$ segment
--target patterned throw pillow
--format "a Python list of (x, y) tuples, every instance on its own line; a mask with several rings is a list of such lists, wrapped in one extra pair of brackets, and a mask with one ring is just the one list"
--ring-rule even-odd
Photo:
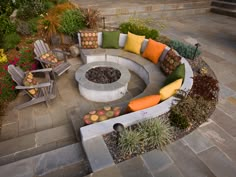
[(98, 48), (98, 39), (97, 32), (95, 31), (80, 31), (81, 44), (81, 48), (86, 49), (93, 49)]
[(40, 58), (41, 60), (46, 61), (52, 64), (46, 64), (44, 65), (48, 68), (53, 68), (59, 65), (59, 63), (60, 65), (62, 61), (59, 61), (55, 55), (51, 52), (50, 52), (43, 54)]
[(109, 106), (107, 106), (102, 109), (101, 109), (94, 111), (90, 111), (88, 114), (84, 115), (83, 119), (85, 124), (90, 124), (103, 121), (108, 119), (116, 117), (120, 115), (121, 109), (120, 107), (115, 107), (113, 108)]
[[(25, 77), (23, 81), (24, 86), (30, 86), (37, 85), (38, 83), (31, 72), (27, 72), (25, 75)], [(34, 89), (28, 89), (28, 91), (31, 95), (35, 97), (37, 95), (38, 91), (38, 89), (36, 88), (32, 88)]]
[(172, 48), (171, 50), (169, 50), (165, 57), (165, 58), (161, 63), (161, 68), (164, 72), (167, 75), (171, 74), (175, 69), (176, 67), (180, 65), (181, 61), (181, 56), (178, 56), (173, 50)]
[(44, 54), (39, 58), (42, 60), (47, 61), (53, 64), (54, 64), (58, 63), (58, 59), (57, 58), (52, 52), (49, 52)]

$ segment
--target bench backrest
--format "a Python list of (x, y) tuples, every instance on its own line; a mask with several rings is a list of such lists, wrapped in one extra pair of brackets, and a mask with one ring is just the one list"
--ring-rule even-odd
[[(119, 42), (119, 46), (120, 48), (124, 48), (127, 38), (127, 34), (120, 33)], [(148, 41), (148, 39), (145, 39), (142, 44), (140, 51), (142, 53), (143, 53), (147, 45)], [(101, 47), (102, 45), (102, 32), (98, 32), (97, 35), (98, 33), (98, 46)], [(163, 52), (160, 58), (160, 60), (164, 59), (165, 55), (166, 55), (170, 48), (167, 46)], [(78, 33), (78, 37), (79, 47), (81, 47), (81, 40), (80, 33)]]

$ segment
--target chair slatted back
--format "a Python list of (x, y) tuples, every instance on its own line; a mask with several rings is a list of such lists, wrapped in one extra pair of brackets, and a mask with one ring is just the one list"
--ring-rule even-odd
[(11, 76), (13, 80), (18, 84), (16, 85), (22, 86), (23, 84), (24, 77), (25, 75), (23, 71), (18, 67), (16, 67), (13, 65), (9, 65), (8, 68), (8, 72)]
[(37, 40), (36, 42), (35, 40), (34, 47), (34, 52), (37, 57), (39, 57), (44, 54), (50, 51), (50, 49), (48, 45), (48, 44), (45, 43), (41, 40)]

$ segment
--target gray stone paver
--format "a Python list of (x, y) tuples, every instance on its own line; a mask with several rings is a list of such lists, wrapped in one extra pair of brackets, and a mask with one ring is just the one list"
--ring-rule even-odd
[(184, 177), (182, 173), (180, 171), (175, 165), (171, 165), (171, 166), (164, 170), (160, 172), (155, 173), (154, 176), (155, 177)]
[(216, 124), (213, 122), (211, 123), (200, 127), (199, 130), (203, 135), (207, 137), (221, 150), (232, 160), (236, 162), (236, 142), (232, 136), (231, 136), (220, 127)]
[[(217, 107), (220, 109), (210, 118), (214, 121), (199, 128), (198, 130), (204, 138), (208, 138), (213, 142), (216, 147), (208, 148), (212, 145), (205, 142), (202, 144), (195, 143), (194, 140), (199, 140), (199, 136), (191, 135), (187, 137), (183, 141), (187, 146), (181, 143), (166, 149), (175, 163), (176, 164), (154, 175), (172, 176), (172, 172), (177, 172), (176, 177), (181, 173), (185, 176), (191, 176), (206, 172), (210, 176), (231, 176), (236, 173), (234, 167), (229, 159), (235, 161), (236, 157), (235, 152), (236, 147), (235, 142), (235, 131), (234, 122), (236, 119), (235, 107), (236, 108), (234, 92), (236, 91), (235, 54), (235, 45), (232, 40), (236, 30), (232, 27), (236, 25), (235, 20), (231, 18), (213, 14), (191, 17), (184, 17), (177, 20), (169, 20), (167, 27), (162, 32), (173, 38), (178, 39), (183, 41), (189, 39), (189, 37), (195, 38), (202, 44), (201, 49), (209, 51), (203, 53), (204, 59), (214, 71), (221, 85), (221, 98)], [(56, 103), (59, 99), (65, 105), (69, 104), (68, 108), (71, 106), (74, 99), (71, 101), (76, 92), (76, 88), (67, 88), (69, 83), (76, 85), (76, 82), (71, 82), (73, 78), (73, 73), (69, 72), (58, 79), (58, 85), (60, 89), (60, 93), (63, 98), (58, 97)], [(131, 176), (133, 175), (140, 176), (137, 171), (138, 167), (144, 168), (147, 172), (148, 168), (142, 166), (143, 163), (139, 157), (123, 163), (125, 165), (117, 165), (122, 168), (121, 172), (123, 176)], [(34, 120), (26, 119), (26, 121), (21, 117), (26, 116), (32, 111), (25, 113), (22, 111), (16, 112), (19, 117), (18, 127), (21, 134), (28, 133), (35, 129), (37, 132), (37, 121), (35, 121), (35, 128), (33, 125)], [(1, 175), (8, 176), (13, 176), (17, 173), (19, 176), (32, 175), (32, 169), (28, 168), (26, 164), (20, 164), (20, 166), (15, 168), (13, 172), (11, 168), (6, 175), (5, 170), (1, 170)], [(5, 146), (0, 146), (0, 152), (5, 151), (24, 146), (17, 146), (15, 142)], [(3, 124), (18, 121), (15, 116), (7, 115), (3, 120)], [(71, 68), (73, 72), (81, 64), (74, 59), (71, 63), (77, 65)], [(83, 101), (78, 103), (76, 100), (74, 103), (78, 104), (82, 110), (88, 105), (83, 106)], [(40, 108), (39, 114), (48, 108)], [(37, 106), (31, 106), (32, 110), (37, 110)], [(3, 136), (7, 136), (4, 131), (9, 131), (2, 129)], [(19, 103), (22, 98), (17, 98), (16, 102)], [(199, 171), (195, 171), (199, 164), (200, 166)], [(9, 135), (14, 134), (10, 128)], [(15, 102), (8, 107), (12, 108)], [(8, 116), (10, 119), (4, 119)], [(72, 94), (66, 93), (71, 91)], [(96, 176), (95, 172), (92, 176)], [(54, 102), (51, 105), (53, 108)], [(150, 175), (145, 172), (145, 175)], [(65, 120), (63, 118), (58, 120)], [(33, 114), (37, 113), (34, 111)], [(210, 170), (214, 173), (213, 175)]]
[(152, 177), (152, 175), (150, 171), (148, 169), (144, 164), (143, 160), (139, 157), (136, 157), (129, 160), (123, 162), (117, 165), (121, 172), (122, 176), (127, 177)]
[(47, 129), (52, 128), (52, 120), (50, 116), (46, 114), (47, 115), (39, 116), (35, 116), (36, 124), (36, 130), (39, 131)]
[(109, 167), (103, 170), (99, 171), (95, 173), (93, 173), (87, 176), (88, 177), (88, 176), (93, 177), (103, 177), (107, 176), (108, 177), (108, 176), (117, 177), (122, 177), (120, 170), (117, 166), (111, 166), (113, 167)]
[(148, 168), (153, 174), (157, 171), (164, 170), (162, 169), (166, 168), (172, 164), (173, 164), (173, 162), (169, 156), (165, 151), (155, 150), (149, 152), (144, 154), (141, 156)]
[(203, 176), (214, 177), (214, 174), (210, 171), (206, 165), (202, 163), (202, 162), (197, 156), (189, 147), (184, 145), (181, 141), (177, 141), (173, 143), (166, 148), (168, 155), (171, 157), (175, 164), (184, 176), (188, 176), (195, 177)]
[(196, 153), (196, 154), (200, 152), (204, 151), (210, 148), (215, 145), (208, 139), (209, 138), (203, 136), (198, 130), (195, 130), (195, 131), (188, 135), (183, 138), (182, 139), (184, 144), (185, 144), (190, 147), (190, 149)]
[(224, 131), (225, 131), (233, 137), (236, 137), (236, 120), (230, 117), (223, 112), (217, 108), (211, 117), (213, 121), (217, 123), (218, 126), (224, 129)]
[(5, 125), (1, 127), (1, 141), (14, 138), (18, 136), (18, 122), (12, 122), (14, 123), (5, 124)]
[(215, 176), (220, 177), (224, 176), (225, 177), (235, 177), (236, 171), (236, 164), (234, 161), (230, 161), (226, 155), (215, 147), (213, 147), (197, 155), (199, 156), (199, 157), (207, 166), (214, 174)]
[(29, 108), (26, 108), (22, 110), (19, 114), (19, 135), (23, 135), (27, 134), (32, 133), (35, 131), (35, 117), (33, 117), (33, 109)]

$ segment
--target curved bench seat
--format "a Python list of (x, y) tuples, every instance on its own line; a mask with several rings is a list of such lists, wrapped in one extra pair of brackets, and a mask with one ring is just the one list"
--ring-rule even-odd
[[(81, 57), (83, 61), (91, 62), (98, 61), (106, 61), (118, 63), (126, 67), (130, 70), (136, 73), (139, 77), (143, 79), (147, 86), (142, 93), (135, 97), (136, 98), (154, 94), (157, 94), (162, 86), (160, 83), (163, 83), (166, 77), (160, 69), (160, 64), (154, 64), (138, 55), (131, 53), (125, 51), (121, 49), (91, 49), (91, 53), (87, 48), (84, 54), (82, 49)], [(126, 127), (149, 118), (161, 115), (168, 112), (173, 103), (174, 97), (170, 97), (170, 98), (152, 107), (140, 111), (134, 112), (101, 122), (80, 128), (83, 141), (90, 139), (94, 137), (102, 135), (113, 131), (113, 125), (116, 123), (121, 123)], [(185, 78), (183, 83), (180, 89), (187, 91), (191, 89), (193, 82), (192, 80), (193, 74), (191, 67), (185, 58), (182, 57), (181, 62), (185, 64)]]
[[(97, 61), (106, 61), (113, 62), (117, 63), (126, 67), (130, 70), (136, 73), (139, 77), (143, 79), (147, 86), (142, 93), (135, 97), (136, 98), (154, 94), (157, 94), (162, 86), (162, 84), (166, 78), (160, 68), (160, 64), (155, 64), (144, 58), (139, 55), (125, 51), (121, 49), (106, 49), (98, 48), (96, 49), (81, 49), (81, 58), (84, 63), (89, 63)], [(113, 131), (113, 125), (117, 123), (121, 123), (126, 127), (137, 123), (144, 120), (161, 115), (169, 111), (171, 106), (178, 102), (173, 102), (175, 98), (171, 96), (170, 98), (152, 107), (142, 110), (123, 115), (118, 117), (94, 124), (83, 127), (80, 129), (82, 141), (85, 141), (95, 137), (104, 135)], [(191, 67), (185, 58), (182, 57), (180, 62), (185, 64), (185, 76), (184, 81), (180, 89), (188, 92), (192, 88), (193, 80), (192, 81), (193, 73)], [(119, 46), (123, 47), (125, 43), (127, 34), (120, 34)], [(166, 46), (166, 48), (159, 59), (161, 62), (170, 48)], [(148, 41), (149, 40), (145, 39), (142, 45), (141, 52), (143, 52), (145, 48)], [(101, 32), (98, 35), (98, 45), (101, 46)], [(176, 52), (177, 56), (179, 54)]]

